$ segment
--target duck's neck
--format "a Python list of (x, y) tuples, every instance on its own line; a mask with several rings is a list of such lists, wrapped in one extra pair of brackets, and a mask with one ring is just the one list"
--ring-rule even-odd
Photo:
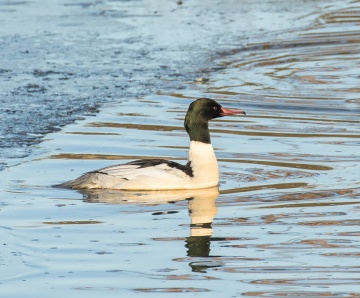
[(187, 132), (190, 138), (190, 141), (194, 141), (203, 143), (207, 144), (211, 144), (210, 135), (208, 125), (208, 121), (200, 121), (198, 120), (196, 121), (187, 115), (185, 121), (184, 125)]
[(185, 126), (190, 138), (189, 159), (188, 166), (190, 166), (193, 174), (193, 180), (197, 185), (201, 185), (201, 187), (217, 186), (219, 182), (219, 172), (217, 160), (213, 148), (211, 144), (210, 135), (208, 127), (208, 121), (202, 121), (197, 118), (191, 117), (191, 114), (188, 112), (185, 119)]

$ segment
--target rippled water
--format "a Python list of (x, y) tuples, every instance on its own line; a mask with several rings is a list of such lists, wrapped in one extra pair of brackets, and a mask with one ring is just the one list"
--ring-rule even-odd
[[(358, 297), (360, 293), (359, 241), (360, 207), (360, 128), (359, 123), (360, 9), (356, 0), (346, 8), (327, 9), (306, 26), (257, 37), (257, 42), (247, 44), (236, 50), (220, 51), (212, 58), (219, 71), (210, 73), (204, 71), (203, 82), (190, 82), (186, 91), (165, 92), (108, 106), (97, 116), (67, 127), (60, 133), (51, 135), (38, 148), (44, 153), (7, 170), (1, 209), (2, 227), (1, 290), (7, 298), (26, 293), (39, 293), (94, 297), (137, 296), (151, 297), (163, 293), (179, 296), (220, 297), (250, 296), (254, 297), (295, 296)], [(225, 107), (244, 108), (248, 117), (227, 117), (211, 123), (212, 141), (220, 164), (221, 178), (220, 189), (147, 193), (104, 191), (85, 193), (51, 188), (51, 185), (76, 177), (86, 171), (137, 158), (167, 158), (186, 163), (188, 138), (182, 126), (184, 115), (190, 102), (204, 94), (221, 102)]]

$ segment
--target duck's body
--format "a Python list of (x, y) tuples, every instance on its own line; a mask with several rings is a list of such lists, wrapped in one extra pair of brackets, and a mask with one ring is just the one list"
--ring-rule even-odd
[(205, 188), (218, 185), (219, 179), (219, 172), (216, 157), (211, 144), (206, 144), (199, 142), (191, 141), (189, 152), (189, 162), (185, 165), (166, 160), (152, 159), (139, 160), (123, 164), (108, 167), (87, 173), (75, 180), (67, 182), (62, 186), (78, 189), (98, 189), (98, 188), (131, 190), (190, 189)]
[(185, 166), (175, 162), (159, 159), (153, 159), (139, 160), (123, 164), (108, 167), (87, 173), (76, 179), (59, 185), (62, 187), (78, 189), (108, 189), (131, 190), (159, 190), (182, 189), (195, 189), (212, 187), (218, 185), (219, 181), (219, 172), (217, 160), (211, 142), (208, 127), (208, 121), (211, 119), (228, 115), (239, 114), (245, 114), (245, 112), (238, 110), (229, 110), (222, 107), (216, 102), (210, 99), (202, 98), (193, 102), (190, 106), (185, 119), (185, 127), (190, 137), (189, 159)]

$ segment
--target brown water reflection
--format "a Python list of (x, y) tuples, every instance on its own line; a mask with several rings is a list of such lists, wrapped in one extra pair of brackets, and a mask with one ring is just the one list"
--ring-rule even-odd
[[(333, 128), (327, 128), (319, 129), (313, 128), (313, 133), (292, 133), (286, 132), (286, 133), (270, 131), (267, 131), (272, 129), (265, 126), (245, 126), (249, 130), (243, 131), (226, 129), (213, 129), (212, 131), (216, 133), (227, 134), (254, 136), (284, 137), (296, 137), (301, 138), (305, 137), (308, 138), (312, 137), (321, 138), (325, 137), (330, 138), (360, 138), (360, 134), (342, 134), (337, 132), (343, 132), (348, 130), (346, 129), (334, 131), (334, 134), (329, 133), (323, 134), (324, 130), (333, 130)], [(118, 123), (101, 123), (97, 122), (95, 123), (90, 123), (89, 126), (92, 127), (102, 127), (123, 128), (134, 129), (138, 130), (161, 131), (176, 131), (178, 130), (183, 131), (183, 127), (174, 127), (163, 125), (148, 125), (140, 124)], [(272, 128), (276, 130), (282, 129), (279, 127)], [(358, 123), (358, 121), (353, 121), (353, 123)], [(253, 133), (252, 130), (256, 130)]]

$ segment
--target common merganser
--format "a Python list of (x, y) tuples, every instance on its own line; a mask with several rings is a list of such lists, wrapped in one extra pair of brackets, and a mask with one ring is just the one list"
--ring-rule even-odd
[(187, 164), (183, 165), (172, 161), (160, 159), (148, 159), (138, 160), (118, 165), (111, 166), (90, 172), (84, 174), (78, 178), (59, 185), (60, 187), (76, 189), (107, 189), (130, 190), (158, 190), (181, 189), (198, 189), (216, 186), (219, 184), (219, 172), (217, 160), (211, 143), (208, 125), (208, 121), (212, 119), (230, 115), (240, 114), (244, 115), (246, 114), (243, 110), (226, 109), (214, 100), (207, 98), (201, 98), (191, 103), (187, 112), (184, 123), (185, 128), (190, 138), (189, 158)]

